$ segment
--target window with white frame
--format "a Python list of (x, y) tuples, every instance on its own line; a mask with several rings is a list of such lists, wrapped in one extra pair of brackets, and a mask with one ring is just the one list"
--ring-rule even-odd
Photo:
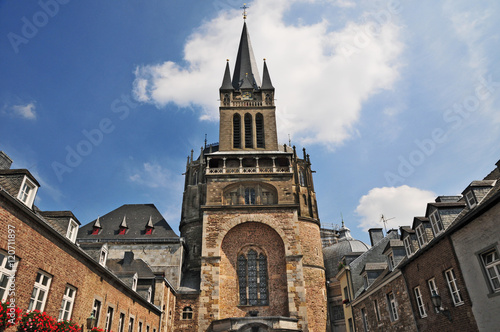
[(108, 253), (108, 249), (106, 245), (104, 245), (101, 249), (99, 259), (99, 264), (105, 267), (106, 266), (106, 262)]
[(436, 210), (429, 216), (434, 234), (436, 236), (441, 233), (444, 229), (444, 227), (438, 211)]
[(363, 324), (363, 328), (365, 332), (369, 332), (368, 321), (367, 313), (365, 308), (362, 308), (361, 311), (361, 315)]
[(66, 236), (71, 242), (75, 242), (76, 240), (78, 229), (78, 224), (72, 219), (70, 219), (68, 228)]
[(147, 301), (150, 302), (151, 302), (152, 298), (152, 289), (151, 285), (148, 289), (147, 297)]
[(374, 310), (376, 314), (377, 323), (378, 322), (382, 321), (381, 320), (381, 316), (378, 303), (378, 300), (375, 299), (373, 302)]
[(0, 251), (0, 299), (2, 302), (6, 300), (8, 296), (10, 288), (14, 279), (15, 273), (17, 266), (17, 259), (13, 256), (9, 256), (5, 251)]
[(112, 324), (113, 318), (114, 308), (112, 307), (108, 307), (106, 316), (105, 327), (105, 331), (107, 332), (111, 331)]
[(492, 249), (482, 254), (481, 255), (482, 263), (490, 283), (491, 289), (494, 292), (500, 292), (500, 262), (499, 255), (496, 249)]
[[(434, 294), (438, 295), (439, 293), (438, 289), (435, 282), (435, 278), (432, 278), (427, 281), (427, 282), (429, 289), (430, 294), (431, 298)], [(439, 312), (439, 308), (435, 308), (435, 311), (438, 312)]]
[(138, 275), (139, 274), (135, 273), (132, 280), (132, 290), (136, 291), (137, 289)]
[(388, 309), (389, 309), (390, 319), (392, 322), (398, 320), (397, 302), (393, 292), (391, 292), (387, 294)]
[(20, 200), (27, 206), (31, 208), (38, 188), (31, 180), (29, 180), (27, 176), (25, 176), (21, 185), (20, 190), (17, 197)]
[(425, 233), (424, 226), (421, 224), (415, 228), (418, 243), (421, 248), (427, 243), (427, 238)]
[(412, 255), (413, 253), (411, 240), (409, 235), (403, 239), (403, 241), (406, 253), (408, 257)]
[(59, 316), (58, 320), (61, 321), (67, 321), (71, 319), (72, 312), (76, 294), (76, 288), (72, 286), (68, 285), (66, 285), (65, 291), (63, 297), (60, 310), (59, 311)]
[(414, 288), (414, 292), (417, 305), (419, 312), (421, 318), (427, 317), (426, 311), (425, 308), (423, 301), (422, 294), (419, 286), (418, 286)]
[(35, 310), (44, 311), (48, 293), (49, 292), (52, 276), (42, 271), (38, 271), (37, 274), (33, 290), (30, 299), (28, 310), (29, 311)]
[(390, 272), (391, 271), (394, 269), (395, 265), (394, 257), (392, 252), (390, 252), (387, 256), (389, 268)]
[(477, 201), (474, 194), (472, 190), (468, 190), (465, 196), (467, 203), (467, 204), (470, 209), (474, 208), (477, 204)]
[(124, 313), (120, 313), (119, 320), (118, 328), (118, 332), (123, 332), (124, 330), (125, 315)]
[(452, 296), (452, 299), (455, 306), (456, 306), (460, 305), (464, 303), (457, 285), (455, 273), (454, 273), (453, 269), (445, 270), (445, 274), (449, 289)]
[(92, 313), (96, 319), (96, 326), (98, 326), (99, 322), (100, 313), (101, 309), (101, 301), (94, 299), (93, 310), (92, 308)]
[(134, 318), (132, 317), (129, 318), (129, 323), (128, 332), (133, 332), (134, 324)]

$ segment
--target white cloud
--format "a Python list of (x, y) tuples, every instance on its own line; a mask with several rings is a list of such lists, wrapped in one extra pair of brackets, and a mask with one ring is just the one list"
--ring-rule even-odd
[(399, 187), (389, 187), (375, 188), (371, 189), (367, 195), (362, 196), (356, 209), (356, 213), (362, 218), (358, 227), (366, 231), (370, 228), (379, 227), (385, 227), (381, 220), (382, 213), (386, 219), (392, 219), (387, 222), (387, 229), (394, 228), (406, 225), (411, 225), (413, 221), (413, 217), (425, 214), (426, 204), (434, 201), (436, 194), (433, 192), (403, 185)]
[[(284, 15), (294, 1), (273, 1), (272, 5), (262, 0), (252, 2), (252, 14), (248, 24), (256, 59), (266, 58), (273, 83), (276, 88), (279, 136), (283, 140), (291, 133), (294, 140), (304, 143), (321, 143), (331, 147), (341, 144), (353, 134), (364, 102), (371, 96), (385, 89), (391, 89), (399, 74), (398, 58), (402, 50), (402, 44), (399, 40), (399, 29), (389, 15), (380, 23), (369, 13), (361, 13), (363, 23), (351, 22), (338, 31), (329, 31), (330, 23), (326, 18), (315, 24), (288, 25), (282, 20)], [(134, 83), (134, 95), (137, 100), (154, 104), (160, 108), (172, 102), (180, 107), (194, 107), (201, 112), (200, 119), (218, 120), (218, 89), (221, 83), (224, 70), (224, 60), (228, 58), (233, 69), (242, 24), (238, 8), (224, 13), (205, 23), (191, 35), (184, 48), (185, 67), (170, 61), (160, 64), (141, 66), (136, 69), (136, 79)], [(341, 0), (337, 5), (350, 3)]]
[(133, 174), (129, 176), (129, 180), (140, 185), (146, 186), (152, 188), (168, 187), (172, 181), (172, 174), (170, 170), (162, 168), (159, 164), (146, 162), (142, 165), (142, 169), (136, 170)]
[(23, 118), (31, 120), (35, 120), (37, 115), (35, 111), (36, 107), (34, 103), (33, 102), (23, 105), (15, 105), (10, 108), (12, 109), (14, 114)]

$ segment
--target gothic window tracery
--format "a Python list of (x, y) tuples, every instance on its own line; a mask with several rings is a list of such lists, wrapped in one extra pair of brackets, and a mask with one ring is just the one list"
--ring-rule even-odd
[(251, 248), (248, 252), (239, 254), (238, 259), (238, 268), (237, 272), (238, 276), (239, 287), (240, 305), (248, 305), (252, 306), (265, 305), (269, 305), (268, 294), (267, 258), (263, 252), (259, 253), (256, 248)]

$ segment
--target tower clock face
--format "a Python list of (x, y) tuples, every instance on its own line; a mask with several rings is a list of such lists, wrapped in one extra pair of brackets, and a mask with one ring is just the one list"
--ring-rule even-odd
[(248, 91), (247, 92), (243, 92), (242, 95), (242, 99), (244, 100), (248, 100), (252, 99), (252, 93)]

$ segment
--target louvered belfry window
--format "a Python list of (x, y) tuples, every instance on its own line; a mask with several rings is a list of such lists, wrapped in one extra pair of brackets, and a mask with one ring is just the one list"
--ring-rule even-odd
[(238, 270), (237, 270), (239, 285), (240, 305), (258, 306), (269, 305), (268, 294), (267, 263), (267, 257), (262, 253), (258, 254), (256, 250), (250, 249), (245, 256), (244, 254), (240, 254), (238, 258)]
[(233, 148), (237, 149), (241, 148), (241, 118), (239, 114), (234, 114), (233, 117)]
[(245, 128), (245, 148), (253, 148), (252, 125), (252, 116), (248, 113), (246, 113), (244, 118)]
[(264, 122), (263, 115), (259, 112), (256, 116), (256, 132), (257, 148), (265, 148), (264, 131)]

